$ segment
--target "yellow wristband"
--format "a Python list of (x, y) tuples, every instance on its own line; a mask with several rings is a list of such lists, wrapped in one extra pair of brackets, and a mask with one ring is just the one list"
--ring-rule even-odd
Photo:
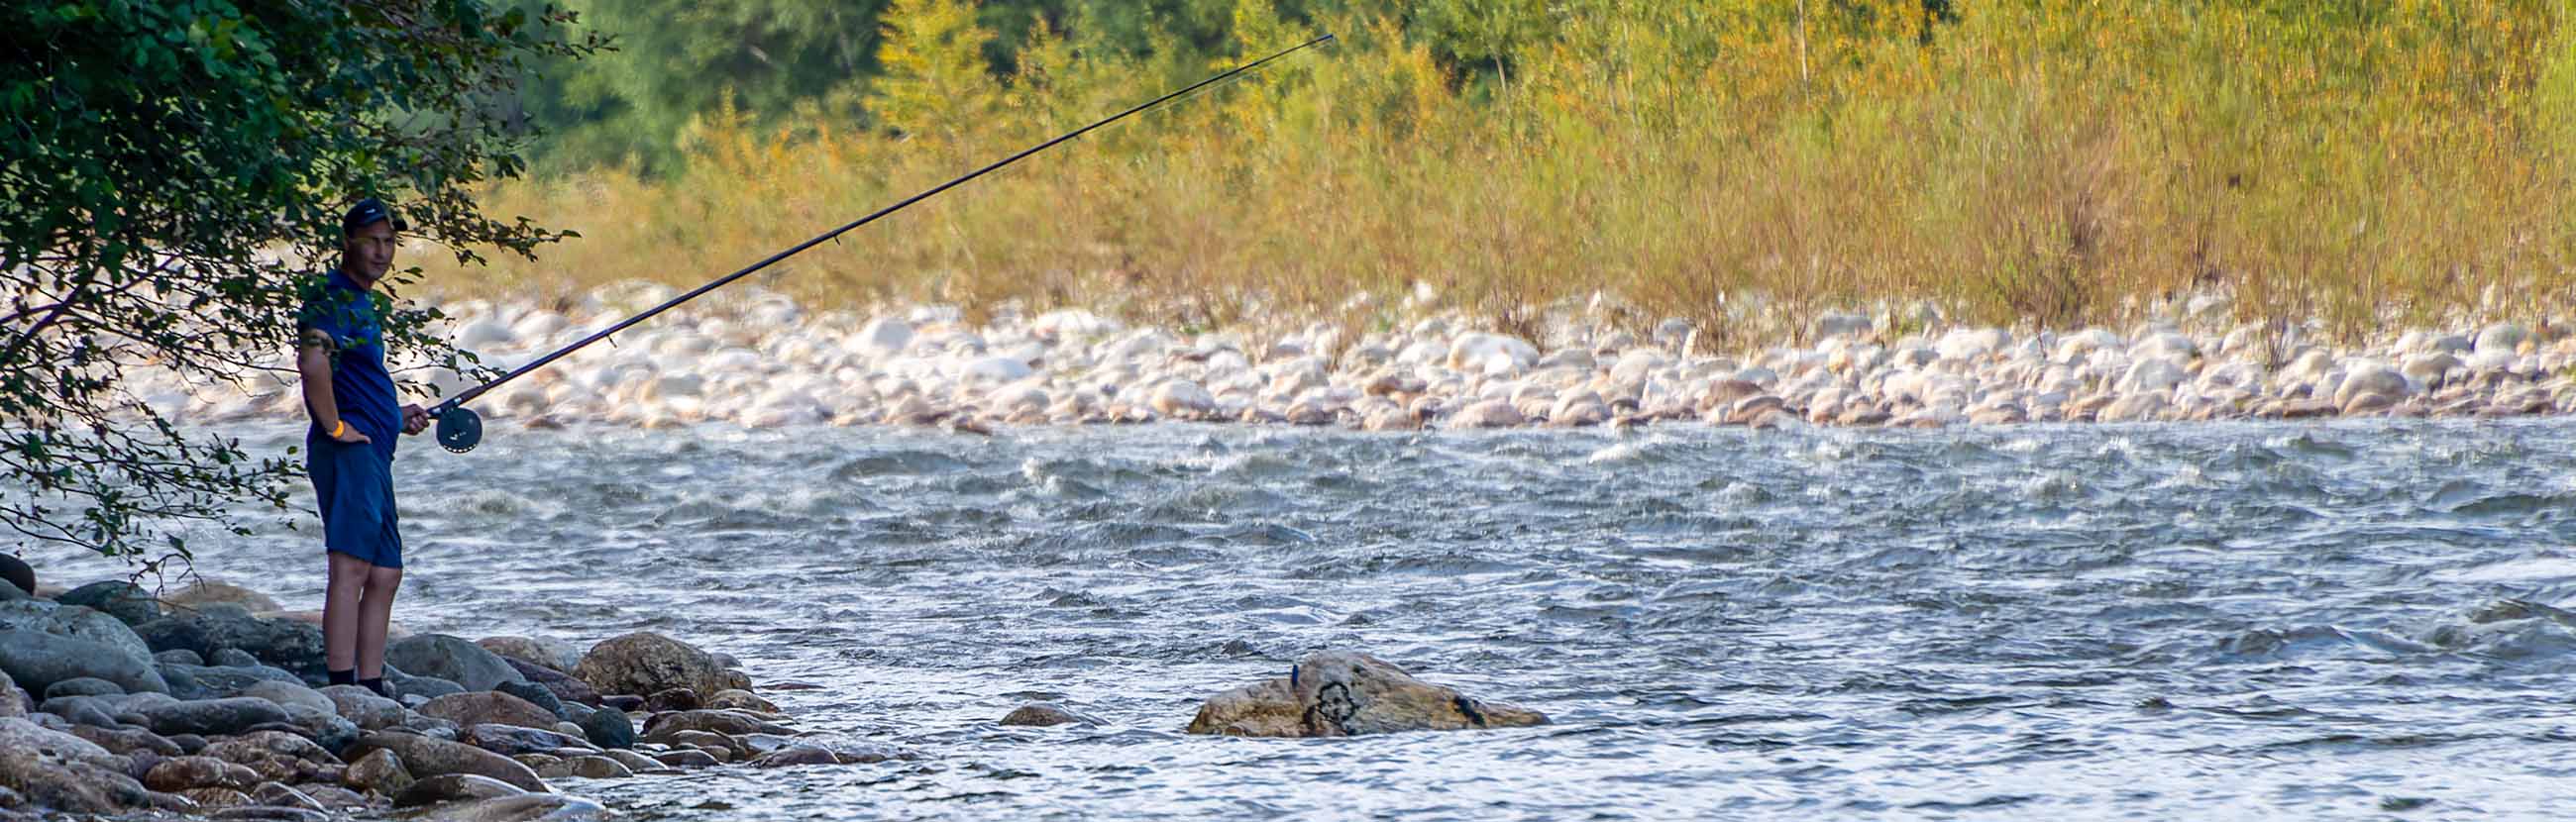
[(335, 439), (339, 438), (344, 435), (347, 429), (345, 419), (337, 421), (334, 431), (328, 436)]

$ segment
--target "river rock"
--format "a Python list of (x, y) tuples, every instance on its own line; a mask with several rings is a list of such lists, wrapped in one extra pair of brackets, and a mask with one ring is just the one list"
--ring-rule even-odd
[(105, 613), (78, 605), (64, 605), (40, 599), (0, 602), (0, 628), (33, 631), (108, 645), (128, 654), (148, 658), (151, 651), (139, 636), (126, 624)]
[(133, 627), (135, 632), (149, 645), (151, 651), (187, 650), (221, 664), (224, 650), (238, 650), (263, 663), (318, 682), (325, 676), (323, 637), (317, 626), (291, 619), (261, 619), (236, 604), (216, 603), (201, 605), (192, 610), (174, 610), (169, 616)]
[(332, 699), (299, 683), (270, 680), (264, 680), (247, 686), (242, 692), (242, 696), (266, 699), (283, 707), (305, 706), (324, 713), (337, 715), (337, 705)]
[[(147, 651), (139, 653), (129, 648), (30, 629), (0, 629), (0, 671), (8, 674), (21, 688), (40, 693), (58, 681), (88, 677), (111, 682), (128, 692), (169, 692), (169, 685), (154, 668)], [(22, 604), (31, 600), (0, 604), (0, 606)]]
[(604, 806), (589, 800), (550, 794), (523, 794), (440, 805), (408, 818), (409, 822), (588, 822), (608, 818), (608, 811)]
[(299, 685), (303, 682), (297, 675), (282, 669), (264, 665), (250, 666), (190, 666), (167, 663), (154, 666), (170, 685), (170, 693), (182, 699), (200, 699), (237, 697), (259, 683), (271, 681)]
[(528, 681), (544, 688), (554, 694), (559, 702), (572, 704), (595, 705), (600, 703), (601, 696), (598, 691), (587, 683), (562, 670), (551, 668), (510, 657), (504, 657), (504, 661), (508, 663)]
[(122, 696), (127, 692), (115, 683), (100, 679), (88, 677), (80, 677), (56, 682), (45, 688), (44, 699), (49, 700), (66, 697), (85, 696)]
[(365, 730), (378, 730), (402, 723), (404, 707), (393, 700), (376, 694), (358, 685), (333, 685), (316, 692), (332, 704), (334, 712)]
[(178, 792), (192, 788), (221, 787), (248, 792), (262, 781), (259, 775), (249, 767), (208, 756), (182, 756), (164, 760), (150, 769), (140, 781), (149, 789), (166, 792)]
[(176, 664), (200, 667), (204, 666), (206, 661), (201, 655), (194, 651), (183, 649), (173, 649), (154, 652), (153, 658), (156, 664)]
[(497, 636), (478, 640), (476, 644), (503, 657), (559, 671), (569, 670), (577, 665), (581, 657), (581, 650), (570, 643), (558, 639), (517, 636)]
[(557, 720), (565, 719), (567, 715), (563, 709), (561, 700), (551, 691), (540, 685), (530, 682), (519, 682), (515, 683), (503, 683), (495, 688), (494, 692), (516, 697), (546, 712)]
[(526, 682), (525, 678), (498, 655), (468, 640), (445, 634), (423, 634), (388, 644), (385, 660), (410, 675), (432, 677), (454, 682), (468, 691), (488, 691), (502, 682)]
[(0, 786), (15, 790), (24, 800), (36, 806), (71, 814), (107, 814), (149, 803), (151, 793), (120, 768), (121, 759), (94, 744), (67, 733), (51, 730), (25, 718), (0, 718)]
[(226, 735), (245, 733), (254, 726), (270, 723), (291, 724), (291, 718), (283, 708), (270, 701), (253, 697), (234, 697), (146, 704), (132, 710), (152, 732), (166, 736), (173, 734)]
[(921, 758), (920, 752), (901, 746), (867, 741), (818, 737), (800, 737), (782, 747), (769, 751), (750, 761), (751, 767), (770, 768), (806, 765), (869, 764), (888, 761), (909, 761)]
[(566, 761), (564, 766), (568, 775), (588, 779), (625, 779), (634, 776), (633, 770), (616, 759), (595, 755), (575, 757)]
[(0, 553), (0, 602), (34, 597), (37, 586), (33, 568), (13, 554)]
[(211, 579), (201, 578), (177, 591), (164, 595), (160, 601), (167, 605), (189, 606), (201, 609), (205, 606), (218, 604), (238, 606), (245, 612), (260, 612), (282, 610), (277, 602), (264, 594), (236, 585)]
[(1055, 705), (1041, 702), (1024, 705), (1014, 710), (1000, 720), (1000, 725), (1043, 727), (1066, 724), (1096, 725), (1101, 724), (1098, 720), (1078, 714)]
[(687, 644), (656, 633), (638, 632), (606, 640), (592, 647), (572, 674), (603, 693), (648, 694), (671, 688), (687, 688), (700, 693), (713, 693), (729, 689), (750, 689), (748, 676), (723, 668), (711, 655)]
[(178, 744), (169, 739), (140, 728), (76, 725), (66, 731), (99, 746), (114, 754), (129, 755), (139, 752), (148, 752), (163, 756), (178, 756), (186, 753)]
[(621, 749), (632, 748), (636, 741), (636, 731), (629, 717), (622, 710), (600, 709), (578, 721), (586, 739), (592, 744), (604, 749)]
[(378, 748), (367, 753), (349, 764), (343, 775), (343, 784), (358, 791), (390, 797), (413, 783), (414, 779), (394, 752), (388, 749)]
[(247, 806), (252, 802), (248, 795), (238, 790), (220, 787), (190, 788), (175, 794), (193, 804), (196, 811), (209, 815), (222, 810)]
[(501, 780), (471, 774), (449, 773), (419, 779), (394, 794), (392, 798), (395, 807), (404, 808), (467, 800), (484, 799), (522, 795), (530, 792)]
[(517, 697), (494, 691), (480, 691), (446, 695), (432, 699), (418, 708), (420, 714), (454, 722), (460, 726), (484, 724), (500, 724), (531, 728), (550, 728), (558, 720), (555, 714)]
[(740, 710), (773, 715), (782, 713), (778, 707), (769, 701), (744, 690), (734, 689), (720, 692), (707, 699), (705, 707), (712, 709)]
[(508, 757), (462, 743), (391, 731), (376, 731), (364, 735), (350, 753), (361, 756), (375, 749), (391, 750), (416, 779), (448, 774), (467, 774), (493, 778), (532, 792), (544, 792), (548, 790), (531, 770)]
[(696, 710), (655, 714), (647, 723), (645, 729), (648, 738), (680, 731), (699, 731), (729, 735), (764, 733), (785, 735), (796, 733), (793, 729), (745, 712), (726, 710)]
[(220, 667), (260, 667), (263, 663), (256, 657), (240, 648), (216, 648), (211, 655), (210, 665)]
[(92, 583), (75, 588), (56, 598), (63, 605), (87, 607), (99, 611), (131, 626), (161, 618), (162, 612), (160, 602), (139, 586), (127, 581), (113, 580)]
[(697, 710), (704, 706), (697, 692), (686, 688), (668, 688), (653, 693), (647, 696), (643, 706), (643, 710), (654, 713)]
[(466, 726), (459, 740), (483, 749), (508, 756), (533, 753), (544, 753), (566, 748), (590, 748), (582, 739), (550, 730), (504, 724), (475, 724)]
[(1222, 694), (1208, 701), (1187, 728), (1188, 733), (1278, 737), (1325, 737), (1406, 731), (1511, 727), (1543, 724), (1548, 720), (1538, 712), (1499, 703), (1487, 703), (1461, 695), (1454, 689), (1417, 680), (1395, 665), (1359, 653), (1330, 652), (1311, 655), (1300, 661), (1289, 677), (1278, 678)]
[(667, 766), (684, 769), (713, 767), (724, 763), (709, 752), (692, 747), (676, 749), (651, 755), (653, 759)]
[(404, 672), (394, 665), (388, 664), (384, 670), (385, 681), (398, 696), (398, 700), (408, 704), (415, 700), (421, 701), (447, 695), (468, 692), (466, 688), (457, 682), (433, 676), (414, 676)]

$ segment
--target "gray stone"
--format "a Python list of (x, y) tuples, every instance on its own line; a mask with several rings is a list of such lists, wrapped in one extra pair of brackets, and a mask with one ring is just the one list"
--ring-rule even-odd
[(470, 691), (487, 691), (504, 682), (526, 682), (525, 678), (498, 655), (462, 638), (441, 634), (422, 634), (388, 644), (385, 660), (410, 675), (434, 677), (451, 681)]
[(784, 746), (764, 753), (749, 763), (752, 767), (769, 768), (803, 765), (865, 764), (897, 760), (909, 761), (921, 758), (920, 752), (901, 746), (867, 741), (818, 737), (796, 738)]
[(335, 685), (323, 688), (318, 693), (332, 703), (337, 714), (365, 730), (378, 730), (400, 724), (403, 720), (404, 708), (393, 700), (375, 694), (362, 687), (354, 685)]
[(169, 693), (184, 699), (202, 699), (235, 697), (243, 695), (249, 688), (263, 681), (273, 681), (300, 685), (303, 680), (295, 674), (280, 668), (265, 666), (191, 666), (160, 662), (156, 667), (157, 672), (169, 683)]
[(75, 696), (114, 696), (126, 694), (125, 689), (115, 683), (91, 677), (80, 677), (58, 681), (48, 686), (45, 691), (45, 699), (49, 700), (57, 698)]
[(255, 726), (272, 723), (291, 724), (291, 718), (283, 708), (267, 700), (250, 696), (188, 701), (177, 701), (140, 707), (134, 711), (144, 726), (158, 734), (167, 735), (184, 733), (210, 736), (246, 733)]
[[(266, 803), (254, 797), (250, 800), (256, 804), (219, 809), (210, 814), (206, 818), (222, 822), (331, 822), (332, 817), (324, 812), (307, 808)], [(311, 802), (309, 797), (304, 801)]]
[(332, 699), (298, 682), (263, 680), (247, 687), (238, 695), (266, 699), (283, 707), (303, 705), (325, 713), (337, 713), (337, 705)]
[(566, 671), (578, 666), (582, 651), (572, 644), (558, 639), (511, 636), (500, 636), (478, 640), (478, 645), (505, 658), (518, 660), (557, 671)]
[(225, 661), (222, 651), (229, 649), (244, 652), (259, 663), (286, 670), (300, 678), (323, 679), (325, 675), (323, 640), (319, 627), (293, 619), (261, 619), (236, 604), (208, 604), (191, 611), (176, 611), (166, 617), (136, 626), (134, 630), (154, 651), (187, 650), (219, 663)]
[(546, 753), (565, 748), (585, 748), (592, 747), (581, 739), (550, 730), (502, 724), (477, 724), (466, 726), (459, 740), (480, 748), (507, 756), (535, 753)]
[(529, 792), (502, 781), (473, 774), (449, 773), (419, 779), (393, 795), (393, 804), (399, 808), (417, 807), (442, 803), (523, 795)]
[(595, 688), (563, 671), (504, 656), (504, 661), (508, 663), (528, 681), (543, 687), (556, 696), (561, 703), (570, 704), (598, 705), (602, 698)]
[(196, 652), (183, 649), (175, 649), (155, 652), (153, 656), (156, 663), (178, 664), (197, 667), (202, 667), (205, 663), (204, 658)]
[(451, 680), (430, 676), (414, 676), (389, 663), (383, 671), (386, 682), (393, 687), (398, 699), (409, 705), (414, 698), (424, 701), (441, 696), (466, 692), (467, 688)]
[(140, 728), (108, 727), (81, 725), (71, 728), (68, 732), (116, 754), (131, 755), (140, 752), (148, 752), (162, 756), (179, 756), (187, 753), (178, 744), (169, 739)]
[(1511, 727), (1546, 724), (1546, 717), (1536, 711), (1467, 698), (1453, 689), (1416, 680), (1398, 667), (1361, 653), (1327, 652), (1302, 659), (1291, 675), (1224, 693), (1206, 702), (1186, 730), (1190, 733), (1275, 737), (1329, 737), (1405, 731)]
[(100, 611), (130, 626), (154, 620), (162, 616), (161, 604), (141, 587), (126, 581), (100, 581), (75, 588), (56, 598), (58, 603), (87, 607)]
[(258, 658), (241, 649), (228, 647), (214, 650), (210, 658), (213, 665), (224, 667), (259, 667), (262, 663)]
[(599, 803), (584, 799), (550, 794), (524, 794), (440, 805), (410, 818), (410, 822), (590, 822), (610, 818), (607, 809)]
[(129, 626), (109, 615), (86, 607), (60, 604), (40, 599), (0, 602), (0, 627), (34, 631), (107, 645), (147, 659), (151, 651)]
[(505, 682), (494, 688), (495, 692), (508, 695), (525, 701), (561, 719), (567, 718), (563, 709), (561, 700), (552, 692), (540, 685), (528, 682)]
[(85, 677), (107, 680), (128, 691), (168, 692), (169, 686), (149, 662), (148, 652), (135, 652), (113, 645), (38, 631), (0, 629), (0, 672), (8, 673), (20, 688), (39, 693), (56, 682)]
[(578, 721), (588, 741), (599, 747), (607, 749), (631, 749), (636, 741), (636, 730), (628, 716), (620, 710), (600, 709)]

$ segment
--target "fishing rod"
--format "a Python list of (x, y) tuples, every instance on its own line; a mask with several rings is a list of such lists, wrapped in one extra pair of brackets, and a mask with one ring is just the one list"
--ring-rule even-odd
[(883, 217), (1081, 135), (1239, 75), (1308, 48), (1335, 41), (1334, 34), (1326, 34), (1166, 94), (1031, 147), (813, 237), (592, 334), (478, 386), (461, 392), (426, 412), (438, 421), (435, 438), (442, 447), (459, 454), (470, 450), (479, 443), (482, 429), (480, 416), (465, 404), (516, 378), (658, 314)]

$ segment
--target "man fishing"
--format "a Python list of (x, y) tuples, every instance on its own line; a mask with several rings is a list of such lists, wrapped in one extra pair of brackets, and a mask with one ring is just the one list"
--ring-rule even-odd
[(384, 203), (372, 197), (358, 201), (344, 214), (341, 262), (298, 314), (296, 351), (304, 401), (312, 423), (306, 439), (307, 463), (323, 523), (328, 573), (323, 618), (327, 672), (330, 684), (355, 684), (388, 696), (381, 676), (391, 605), (402, 576), (401, 547), (391, 473), (396, 433), (417, 434), (429, 426), (429, 415), (417, 405), (398, 405), (394, 384), (385, 366), (382, 324), (383, 301), (372, 290), (390, 268), (399, 232), (407, 227)]

